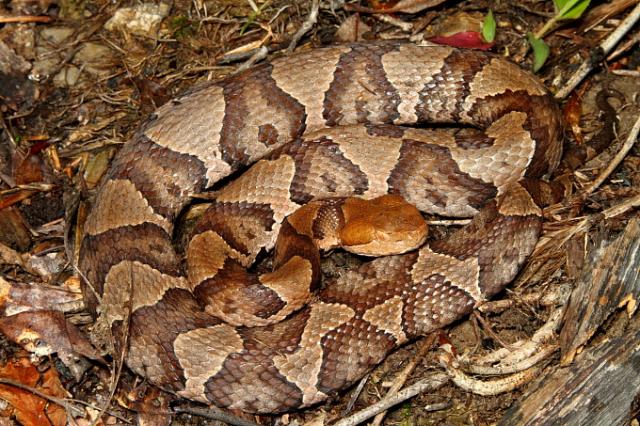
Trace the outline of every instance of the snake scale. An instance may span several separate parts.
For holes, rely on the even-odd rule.
[[[393,41],[318,48],[279,58],[218,81],[203,84],[159,108],[119,152],[96,195],[94,206],[85,224],[78,265],[90,287],[85,285],[86,304],[99,315],[97,324],[113,332],[116,342],[127,342],[126,364],[152,383],[185,398],[253,413],[276,413],[309,406],[354,383],[400,345],[459,319],[481,302],[500,291],[513,279],[538,240],[542,222],[541,211],[523,185],[555,169],[561,154],[559,108],[534,76],[492,53],[431,45],[423,46]],[[370,205],[343,198],[351,196],[398,205],[400,196],[424,212],[454,217],[472,217],[470,224],[406,253],[377,258],[324,284],[314,296],[307,293],[319,287],[318,255],[311,246],[320,241],[333,248],[337,239],[328,231],[357,215],[358,232],[349,231],[344,238],[356,246],[368,242],[360,233],[370,225],[359,216]],[[211,206],[199,221],[183,255],[174,248],[174,224],[195,194],[212,187]],[[275,247],[274,271],[256,272],[247,269],[264,251]],[[306,210],[294,214],[304,203],[327,198]],[[422,128],[429,123],[450,123],[453,127]],[[292,288],[307,288],[302,297]]]

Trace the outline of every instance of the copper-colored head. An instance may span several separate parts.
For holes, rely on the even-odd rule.
[[[340,239],[343,246],[346,250],[363,255],[374,256],[402,253],[413,249],[421,245],[427,237],[427,224],[418,210],[398,195],[386,195],[370,200],[365,200],[357,198],[349,198],[343,206],[345,217],[345,224],[340,233]]]

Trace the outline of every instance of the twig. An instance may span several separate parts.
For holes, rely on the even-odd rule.
[[[349,401],[346,407],[342,412],[343,417],[349,414],[353,408],[355,403],[359,397],[364,387],[367,382],[370,375],[368,373],[360,380],[357,386],[351,394]]]
[[[607,219],[618,216],[634,208],[640,207],[640,194],[633,197],[629,198],[618,204],[604,211],[603,214],[604,218]]]
[[[3,23],[48,23],[54,20],[49,16],[33,16],[26,15],[22,16],[0,16],[0,24]]]
[[[444,402],[435,403],[431,404],[428,404],[423,407],[423,410],[427,412],[431,412],[443,410],[450,407],[452,402],[448,401],[444,401]]]
[[[239,66],[235,72],[240,72],[245,70],[249,68],[259,61],[267,57],[268,52],[268,48],[266,46],[262,46],[253,53],[251,57],[245,62],[240,66]]]
[[[580,193],[580,196],[585,197],[590,194],[602,184],[623,160],[636,142],[640,131],[640,115],[636,121],[623,145],[604,171],[596,178],[590,186]]]
[[[487,301],[478,306],[477,310],[485,314],[490,313],[500,313],[514,306],[522,304],[528,305],[535,304],[545,307],[563,305],[571,292],[570,285],[559,285],[546,290],[529,292],[525,294],[515,295],[511,298],[491,301]]]
[[[12,132],[7,125],[6,121],[5,123],[4,115],[0,109],[0,128],[2,128],[7,136],[11,145],[10,146],[11,149],[15,149],[17,146],[17,144]]]
[[[397,393],[406,382],[409,376],[428,351],[432,346],[435,340],[435,333],[432,333],[424,340],[419,343],[418,351],[412,359],[395,379],[388,391],[386,397],[390,397]],[[379,426],[382,422],[386,414],[386,410],[376,415],[370,426]]]
[[[295,34],[292,39],[287,49],[287,52],[292,52],[295,48],[300,40],[317,22],[318,13],[319,9],[319,0],[313,0],[310,13],[305,21],[299,30]]]
[[[468,224],[472,221],[469,219],[452,219],[450,220],[431,220],[427,221],[427,224],[437,226],[435,225],[442,226],[463,226]]]
[[[495,332],[489,323],[484,318],[479,312],[474,310],[473,313],[474,318],[476,318],[484,328],[484,329],[491,338],[497,342],[503,347],[508,349],[512,349],[511,345],[503,341]]]
[[[329,1],[324,1],[320,6],[321,9],[330,11],[332,15],[336,16],[336,10],[338,10],[344,8],[345,4],[345,0],[327,0]],[[325,4],[328,2],[330,4]]]
[[[554,310],[547,320],[545,324],[541,327],[528,339],[524,340],[519,340],[511,345],[516,349],[512,350],[502,348],[487,354],[478,359],[474,360],[474,364],[488,364],[499,363],[503,365],[510,365],[518,363],[530,358],[539,350],[540,346],[544,345],[551,340],[556,338],[556,333],[562,322],[565,306],[563,305]],[[468,362],[463,359],[462,362]]]
[[[611,74],[620,76],[633,77],[637,78],[640,77],[640,71],[632,70],[626,70],[621,69],[617,70],[611,70]]]
[[[435,373],[430,376],[414,384],[403,389],[391,397],[385,397],[377,403],[367,408],[357,412],[347,418],[337,422],[332,426],[352,426],[357,425],[381,412],[386,410],[413,397],[422,392],[435,390],[443,386],[449,381],[449,377],[443,373]]]
[[[640,31],[638,31],[626,41],[626,42],[607,57],[607,61],[611,61],[615,59],[623,53],[631,49],[634,45],[640,41]]]
[[[621,23],[599,46],[603,51],[605,55],[609,54],[613,48],[626,33],[633,27],[640,17],[640,2],[635,7]],[[563,99],[577,87],[593,68],[593,63],[586,59],[565,85],[565,87],[556,93],[555,98],[559,100]]]
[[[38,390],[30,386],[8,379],[4,378],[0,378],[0,384],[3,384],[21,389],[30,392],[39,397],[46,400],[56,404],[60,406],[66,410],[71,416],[82,416],[84,413],[84,411],[72,404],[68,403],[65,399],[56,397],[45,393]]]
[[[373,14],[372,17],[386,23],[390,24],[399,28],[403,31],[407,32],[411,32],[413,28],[413,23],[407,22],[393,16],[385,14]]]
[[[549,344],[551,345],[538,346],[536,351],[531,356],[516,363],[504,365],[499,364],[494,366],[492,365],[485,365],[469,364],[464,366],[464,370],[469,373],[489,376],[490,375],[503,375],[521,372],[530,368],[553,354],[559,349],[559,345]]]
[[[540,372],[540,368],[534,368],[502,378],[488,381],[478,380],[468,375],[458,368],[451,365],[447,365],[447,370],[451,376],[452,381],[459,387],[466,391],[483,396],[492,396],[512,391],[533,380]],[[443,364],[447,363],[446,358],[443,358]]]
[[[256,423],[236,417],[232,415],[213,408],[209,409],[205,408],[190,406],[179,406],[174,408],[174,413],[186,413],[214,420],[218,420],[235,426],[261,426]]]

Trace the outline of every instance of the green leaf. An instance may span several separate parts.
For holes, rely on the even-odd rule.
[[[484,20],[482,26],[482,35],[485,41],[490,43],[495,39],[496,29],[496,22],[493,15],[492,10],[489,11]]]
[[[534,55],[533,66],[533,71],[536,72],[542,67],[549,55],[549,48],[544,41],[535,37],[532,32],[527,34],[529,43],[533,50]]]
[[[554,0],[554,4],[557,10],[556,19],[559,20],[575,19],[579,18],[590,4],[590,0]]]
[[[580,0],[554,0],[554,4],[556,8],[557,11],[560,11],[569,3],[573,4]]]
[[[591,0],[579,0],[575,5],[559,15],[558,20],[572,19],[576,19],[580,17],[584,12],[589,5]]]

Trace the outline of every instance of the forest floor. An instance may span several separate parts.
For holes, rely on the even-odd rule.
[[[203,407],[181,401],[150,386],[126,369],[116,370],[114,358],[93,348],[89,338],[93,319],[83,304],[76,268],[78,233],[96,188],[117,151],[155,109],[197,82],[222,78],[261,61],[325,45],[369,40],[406,39],[418,43],[429,40],[491,50],[530,70],[534,64],[534,51],[526,39],[552,21],[543,37],[550,53],[536,74],[563,106],[566,144],[582,146],[597,138],[611,146],[579,169],[553,177],[566,185],[566,201],[546,208],[544,234],[523,271],[506,291],[468,318],[393,353],[364,380],[361,388],[347,390],[322,406],[279,416],[249,416],[234,412],[229,422],[270,425],[329,425],[341,419],[356,424],[351,415],[386,398],[398,398],[378,425],[549,424],[558,415],[569,425],[588,412],[595,424],[638,423],[640,407],[637,346],[640,321],[634,307],[640,294],[639,261],[640,148],[636,142],[640,111],[640,27],[632,25],[609,50],[600,46],[638,9],[636,0],[590,4],[579,18],[553,22],[556,11],[551,0],[460,1],[416,0],[355,2],[335,0],[176,0],[168,3],[95,0],[11,0],[0,3],[0,332],[0,425],[131,424],[219,425],[218,411],[200,412]],[[443,372],[455,378],[404,401],[393,388],[425,383]],[[323,261],[327,275],[336,275],[362,261],[339,251]],[[504,376],[498,376],[502,360],[519,351],[524,361]],[[443,341],[451,344],[457,353],[454,364],[443,363]],[[490,9],[495,20],[495,38],[489,42],[480,35],[491,26],[486,19]],[[479,366],[488,360],[488,376],[463,372],[463,365]],[[590,399],[581,388],[584,379],[602,398]],[[583,65],[593,69],[574,85],[570,81]],[[610,403],[606,389],[617,394],[631,393]],[[435,226],[435,236],[448,232]]]

